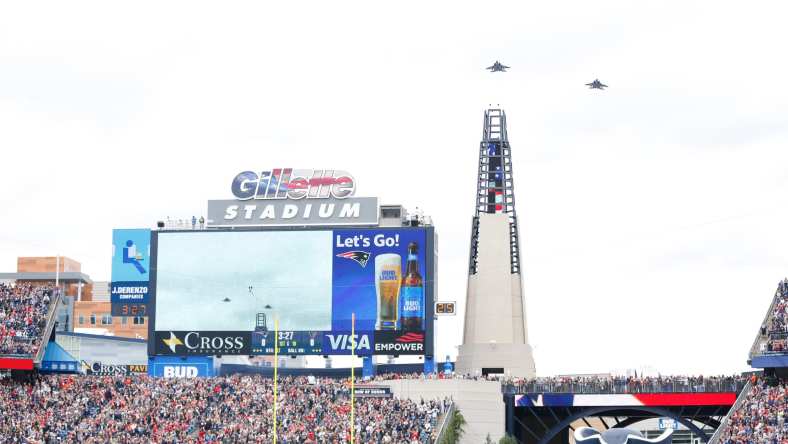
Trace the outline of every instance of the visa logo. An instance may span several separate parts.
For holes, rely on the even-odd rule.
[[[188,378],[197,377],[199,372],[198,368],[195,366],[164,366],[163,373],[163,377],[168,378]]]
[[[352,350],[354,342],[356,344],[354,349],[359,350],[365,349],[370,350],[371,349],[369,336],[365,334],[359,337],[359,335],[337,334],[338,335],[330,334],[324,335],[328,338],[331,350]]]

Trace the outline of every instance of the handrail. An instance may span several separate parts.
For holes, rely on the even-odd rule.
[[[49,310],[47,316],[47,322],[41,340],[40,344],[35,356],[34,361],[35,365],[39,365],[43,359],[46,347],[55,324],[56,323],[55,318],[58,307],[61,301],[62,295],[60,289],[54,289],[50,304]]]
[[[452,400],[448,408],[443,416],[442,422],[438,428],[438,433],[434,442],[435,443],[440,443],[442,440],[447,429],[450,420],[455,410],[455,404],[453,400]]]
[[[751,383],[749,381],[742,390],[733,406],[730,409],[724,418],[720,422],[720,424],[715,431],[715,432],[709,440],[707,444],[717,444],[719,441],[722,434],[727,427],[730,416],[737,410],[741,407],[741,405],[747,397],[752,387]]]

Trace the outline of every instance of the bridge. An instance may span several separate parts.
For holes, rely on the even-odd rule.
[[[592,426],[588,419],[605,429],[629,427],[638,422],[654,418],[670,418],[684,426],[705,443],[709,441],[745,386],[745,380],[728,380],[707,382],[687,381],[651,382],[646,384],[614,383],[609,381],[576,383],[556,382],[545,383],[531,382],[523,384],[502,384],[506,414],[506,432],[522,444],[569,444],[569,436],[577,426]]]

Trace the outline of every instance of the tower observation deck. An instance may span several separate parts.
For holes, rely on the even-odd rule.
[[[507,214],[509,223],[510,249],[510,259],[511,273],[519,273],[520,269],[517,218],[516,217],[512,166],[511,151],[508,139],[505,112],[500,109],[490,109],[485,112],[482,140],[480,144],[479,153],[476,207],[472,225],[469,273],[473,275],[477,273],[478,267],[479,217],[481,213],[492,214]]]
[[[463,341],[457,359],[457,372],[475,374],[501,373],[513,376],[533,377],[535,373],[532,351],[528,341],[522,287],[518,228],[515,205],[511,150],[507,133],[506,113],[500,109],[488,109],[484,114],[483,136],[479,148],[477,188],[471,234],[469,262],[469,271]]]

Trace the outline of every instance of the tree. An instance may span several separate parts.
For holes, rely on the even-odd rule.
[[[518,444],[517,440],[513,437],[510,435],[506,435],[499,440],[499,444]]]
[[[458,444],[462,435],[464,434],[464,425],[467,423],[460,411],[457,408],[450,419],[443,439],[442,440],[441,444]]]

